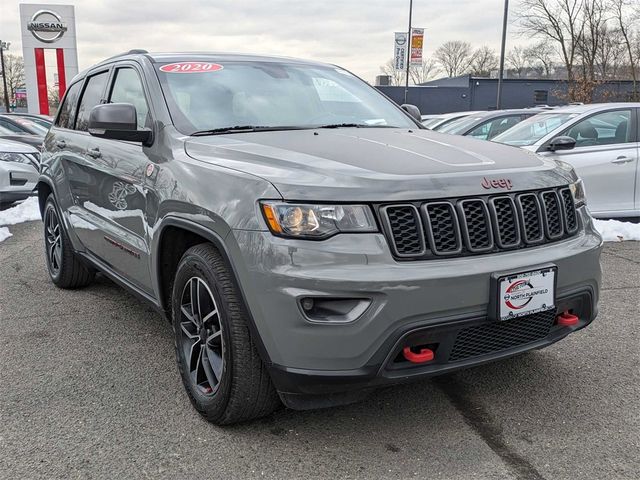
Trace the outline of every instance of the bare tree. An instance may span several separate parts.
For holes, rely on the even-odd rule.
[[[525,49],[525,54],[528,64],[537,71],[539,77],[549,78],[554,68],[555,61],[555,51],[548,40],[544,40]]]
[[[435,52],[434,57],[437,61],[448,77],[453,77],[461,75],[467,72],[469,68],[472,55],[472,48],[470,43],[461,41],[448,41],[441,45]]]
[[[489,77],[492,71],[497,69],[499,65],[499,60],[498,56],[494,50],[487,46],[482,46],[475,50],[471,59],[471,75],[478,76]]]
[[[592,82],[596,80],[596,62],[598,55],[598,51],[601,49],[604,38],[608,36],[607,21],[604,0],[583,0],[582,15],[583,29],[583,33],[578,44],[578,49],[581,60],[583,73],[583,77]]]
[[[14,98],[16,89],[19,88],[24,87],[25,83],[24,64],[22,57],[10,54],[5,54],[4,57],[5,72],[8,92],[10,98]],[[0,83],[0,98],[4,99],[4,90],[1,80]]]
[[[515,46],[505,55],[505,61],[508,67],[515,76],[521,77],[525,74],[526,70],[529,65],[529,58],[527,54],[525,49],[521,47]]]
[[[607,6],[610,11],[612,11],[614,20],[616,22],[622,36],[630,65],[630,70],[633,82],[633,95],[634,99],[638,99],[639,95],[637,84],[637,67],[636,63],[640,57],[640,52],[634,52],[631,30],[630,26],[631,20],[631,15],[628,10],[632,4],[630,0],[609,0]],[[636,6],[636,15],[640,17],[640,7]],[[640,44],[640,39],[635,40]],[[640,38],[640,33],[636,35]]]
[[[400,71],[395,69],[395,63],[393,58],[390,58],[384,65],[380,66],[381,73],[390,77],[390,85],[395,86],[405,85],[405,71]]]
[[[584,23],[581,18],[583,4],[585,0],[521,0],[521,6],[518,14],[521,31],[555,42],[567,70],[567,76],[570,81],[574,79],[574,63],[578,52],[578,48],[584,33]]]
[[[607,30],[607,35],[603,36],[601,43],[596,53],[597,76],[603,80],[620,78],[624,70],[624,60],[627,55],[624,39],[619,29]]]
[[[431,79],[435,75],[440,71],[436,62],[433,58],[423,59],[423,63],[419,66],[415,65],[410,67],[409,72],[410,77],[410,81],[415,84],[419,84],[424,83]]]

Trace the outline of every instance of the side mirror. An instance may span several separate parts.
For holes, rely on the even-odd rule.
[[[131,104],[127,103],[98,104],[91,109],[89,119],[88,130],[91,135],[102,138],[140,142],[147,145],[151,139],[151,130],[137,130],[137,116],[135,107]]]
[[[419,109],[415,105],[409,104],[402,104],[401,107],[404,110],[412,117],[417,121],[420,122],[422,121],[421,113]]]
[[[567,136],[560,136],[555,138],[550,142],[548,146],[548,150],[554,152],[558,150],[569,150],[573,149],[576,145],[576,141],[574,138]]]

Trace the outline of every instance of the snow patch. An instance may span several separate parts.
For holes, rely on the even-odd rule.
[[[594,219],[594,225],[603,237],[604,241],[612,241],[614,242],[632,240],[640,241],[640,223],[625,222],[616,220],[604,220]]]
[[[6,226],[30,221],[41,220],[38,199],[37,197],[31,197],[15,206],[0,212],[0,243],[13,235]]]
[[[7,227],[0,227],[0,242],[1,242],[8,238],[12,235]]]
[[[0,226],[13,225],[29,221],[41,220],[38,199],[37,197],[29,197],[29,198],[15,206],[6,210],[0,212]]]

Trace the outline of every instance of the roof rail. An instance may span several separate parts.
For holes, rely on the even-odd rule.
[[[125,54],[146,54],[150,53],[146,50],[144,49],[131,49]]]

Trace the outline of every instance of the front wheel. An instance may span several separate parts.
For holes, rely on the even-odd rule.
[[[246,310],[232,280],[228,266],[217,250],[211,244],[202,244],[190,248],[183,256],[178,266],[172,292],[172,311],[176,356],[183,383],[193,405],[208,421],[219,425],[236,423],[266,415],[275,410],[280,403],[267,371],[257,352],[247,325],[248,320]]]
[[[62,289],[72,289],[79,288],[89,285],[95,277],[95,270],[85,265],[74,251],[58,212],[54,196],[50,194],[46,202],[43,216],[44,228],[45,257],[49,274],[54,284]]]

